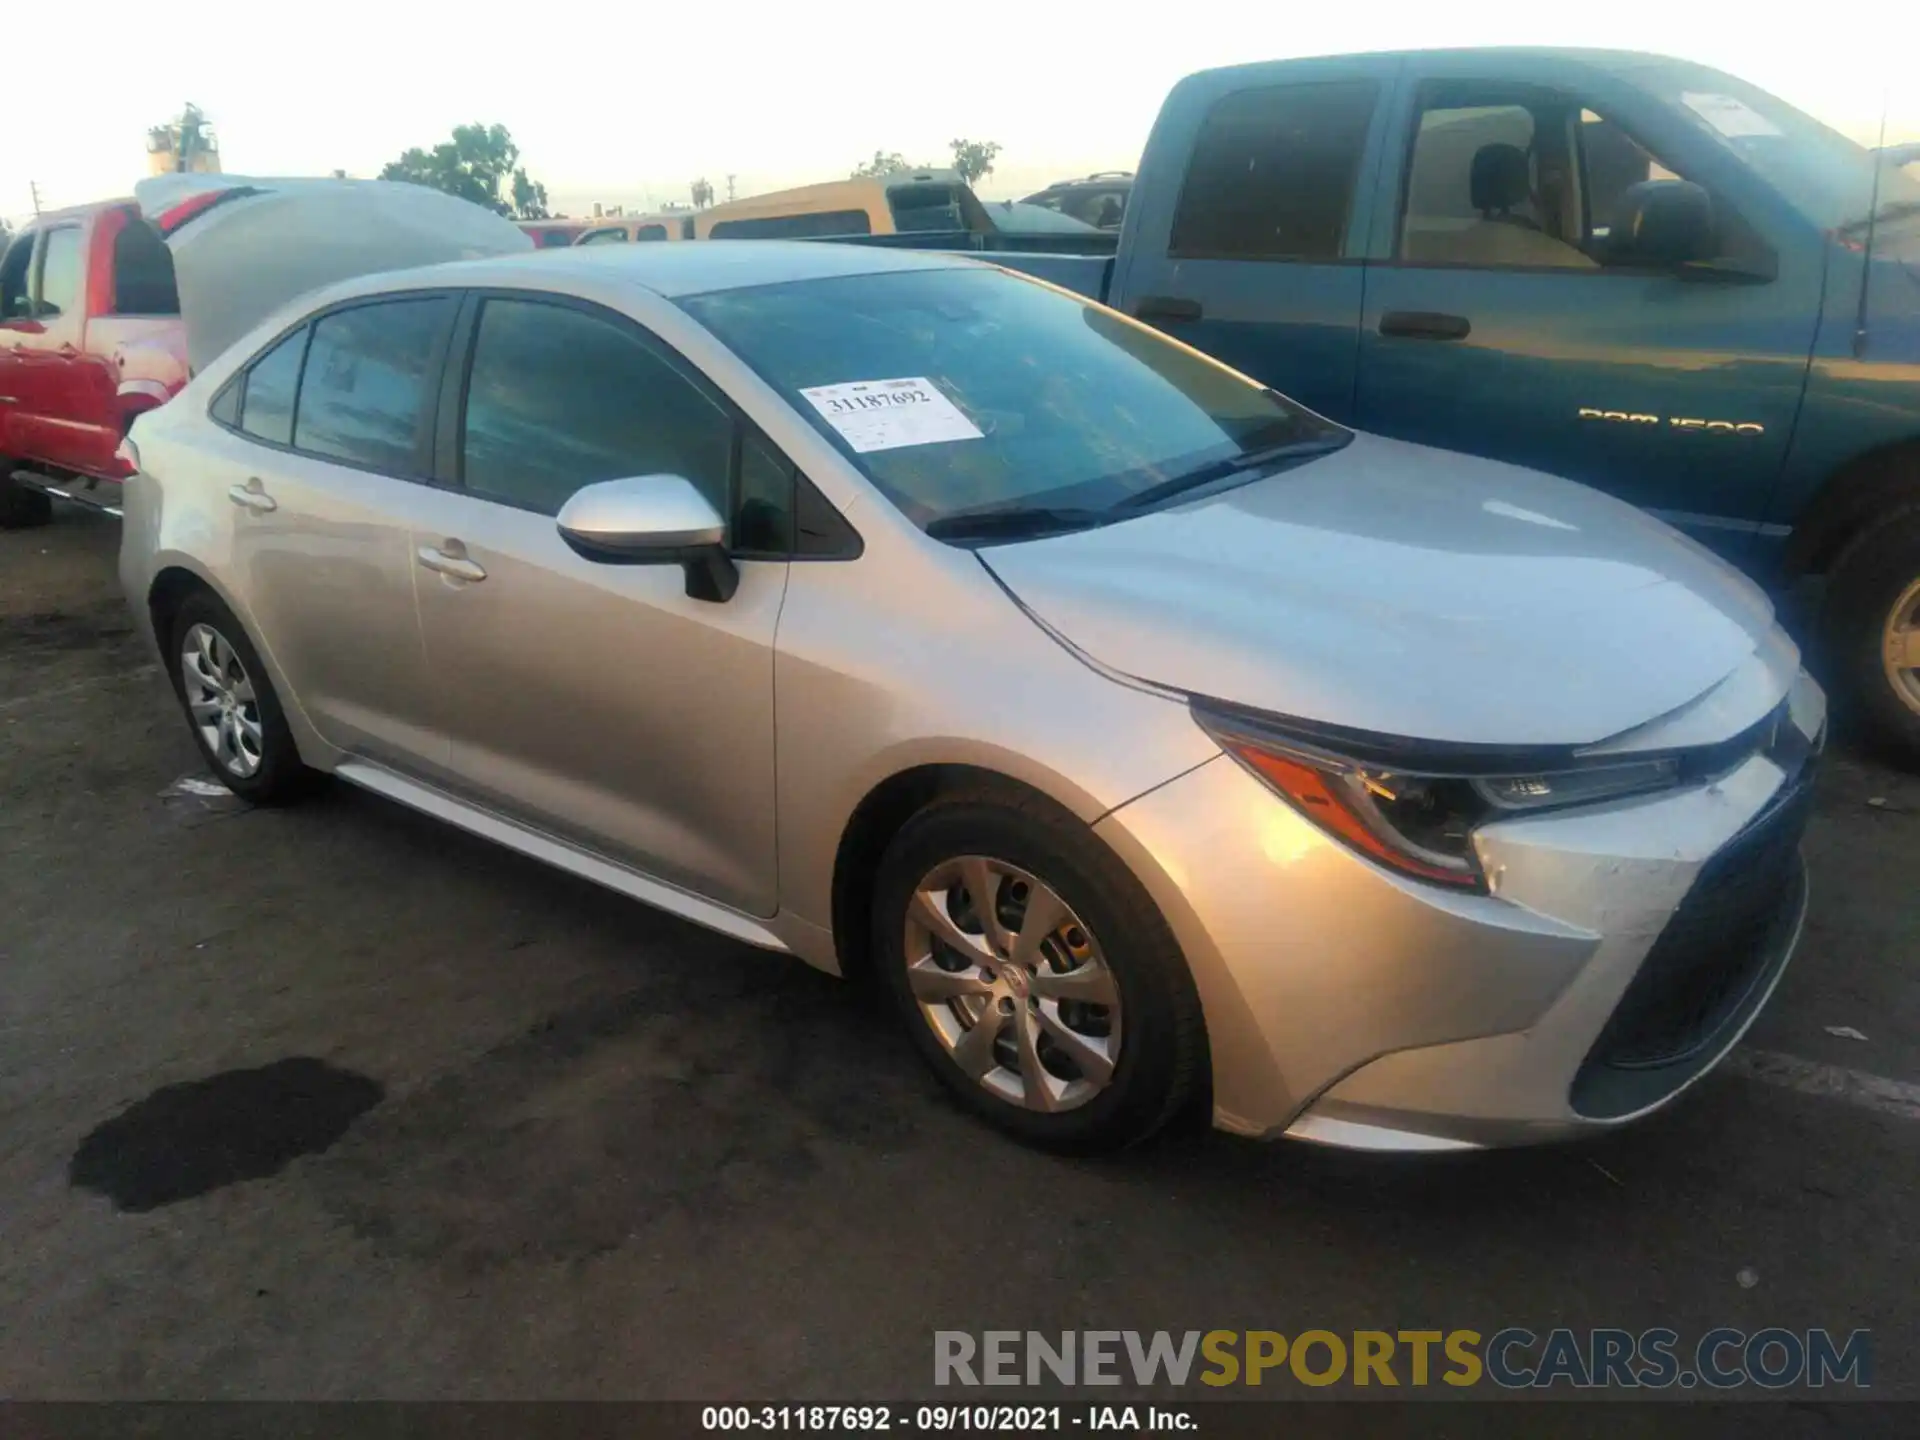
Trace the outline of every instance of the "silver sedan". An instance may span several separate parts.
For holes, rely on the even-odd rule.
[[[280,804],[328,773],[722,932],[883,986],[926,1060],[964,1106],[1031,1143],[1081,1151],[1130,1143],[1199,1104],[1226,1130],[1380,1149],[1439,1150],[1546,1139],[1614,1126],[1662,1105],[1713,1067],[1765,1004],[1794,947],[1807,896],[1798,847],[1826,706],[1756,588],[1671,529],[1599,494],[1530,471],[1353,434],[1127,317],[960,257],[772,241],[526,251],[512,226],[428,192],[178,177],[225,190],[171,225],[197,378],[134,429],[121,574],[211,768],[239,795]]]

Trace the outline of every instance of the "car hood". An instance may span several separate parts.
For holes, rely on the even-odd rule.
[[[533,249],[532,242],[515,225],[479,205],[419,186],[394,182],[329,179],[271,179],[224,175],[177,174],[150,178],[135,186],[142,214],[159,229],[172,249],[190,366],[198,373],[230,344],[289,301],[320,286],[366,274],[463,259],[490,257]]]
[[[1111,526],[979,551],[982,561],[1036,617],[1099,665],[1152,683],[1290,717],[1413,739],[1522,746],[1591,745],[1681,707],[1729,675],[1773,635],[1772,607],[1758,587],[1680,533],[1601,493],[1533,471],[1361,434],[1343,450],[1260,481]]]

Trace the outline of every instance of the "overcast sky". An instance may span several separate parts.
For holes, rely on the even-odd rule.
[[[145,170],[144,132],[193,100],[212,118],[229,173],[371,175],[405,148],[443,140],[456,122],[504,122],[557,207],[580,214],[596,200],[634,205],[686,198],[688,182],[705,175],[724,199],[729,171],[740,194],[841,176],[880,147],[921,163],[943,159],[954,136],[999,141],[1003,159],[981,188],[991,198],[1025,193],[1052,179],[1108,168],[1133,169],[1165,90],[1185,72],[1223,63],[1372,49],[1481,44],[1597,45],[1662,51],[1720,66],[1761,85],[1869,144],[1890,99],[1889,139],[1920,139],[1920,0],[1846,0],[1828,6],[1621,0],[1605,5],[1476,3],[1472,0],[1285,5],[1263,0],[1183,0],[1163,6],[1058,0],[810,4],[762,0],[421,4],[416,0],[328,0],[319,6],[212,0],[176,5],[97,0],[69,7],[22,2],[5,27],[10,52],[36,56],[31,83],[7,86],[8,136],[0,142],[0,216],[30,213],[29,180],[49,208],[125,193]],[[1151,27],[1126,15],[1167,17]]]

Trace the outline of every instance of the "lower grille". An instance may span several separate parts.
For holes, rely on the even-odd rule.
[[[1813,804],[1812,774],[1804,772],[1766,811],[1708,861],[1645,959],[1583,1064],[1572,1094],[1575,1108],[1589,1114],[1612,1111],[1607,1092],[1648,1094],[1648,1083],[1615,1084],[1627,1078],[1619,1073],[1682,1068],[1708,1050],[1790,941],[1804,901],[1805,879],[1798,848]],[[1652,1089],[1670,1089],[1690,1076],[1678,1076]]]

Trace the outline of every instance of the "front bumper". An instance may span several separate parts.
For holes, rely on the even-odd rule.
[[[1713,1067],[1760,1012],[1791,956],[1805,909],[1807,888],[1798,850],[1826,708],[1816,686],[1801,675],[1789,711],[1799,743],[1752,755],[1713,783],[1614,804],[1502,821],[1478,834],[1492,894],[1458,894],[1395,876],[1330,839],[1224,756],[1115,812],[1099,828],[1147,882],[1182,942],[1202,998],[1212,1050],[1216,1124],[1242,1134],[1278,1134],[1352,1148],[1427,1151],[1545,1141],[1618,1126],[1666,1103]]]

